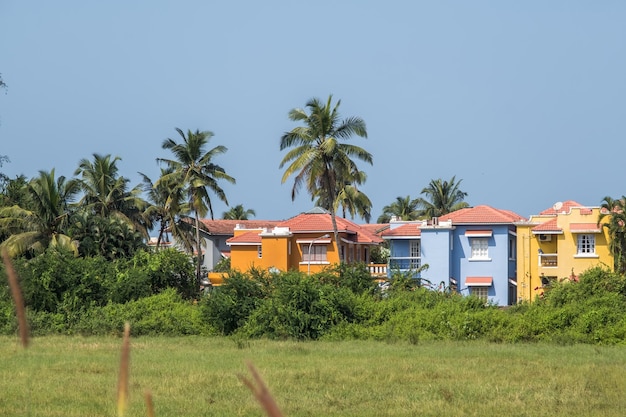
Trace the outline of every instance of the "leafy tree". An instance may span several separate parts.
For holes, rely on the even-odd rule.
[[[0,185],[0,206],[8,206],[17,205],[23,208],[27,208],[30,204],[28,200],[28,194],[26,190],[26,186],[29,180],[23,174],[13,179],[9,179]]]
[[[614,268],[615,272],[622,273],[626,272],[626,196],[622,196],[620,200],[605,196],[601,204],[601,209],[598,218],[598,225],[608,228],[609,238],[609,247],[614,259]]]
[[[441,216],[463,208],[469,207],[468,203],[463,201],[468,193],[461,191],[459,187],[462,180],[457,181],[453,175],[449,182],[441,179],[431,180],[428,186],[421,190],[421,194],[426,196],[426,198],[420,197],[416,199],[417,203],[421,209],[421,215],[427,218]]]
[[[147,248],[142,234],[130,228],[126,222],[118,217],[107,217],[89,212],[82,211],[73,215],[70,233],[74,240],[79,242],[78,249],[79,256],[90,257],[101,256],[109,260],[131,257],[136,251]]]
[[[25,188],[28,197],[29,207],[25,208],[15,205],[0,208],[0,229],[3,235],[10,235],[0,246],[5,247],[11,256],[16,256],[28,253],[35,254],[43,252],[48,246],[59,246],[76,251],[76,245],[66,233],[68,227],[71,212],[69,206],[75,196],[79,191],[79,184],[74,180],[68,180],[63,176],[56,178],[54,169],[49,172],[40,170],[39,176],[29,181]]]
[[[213,220],[213,210],[210,191],[222,201],[228,205],[226,194],[219,184],[220,181],[226,181],[233,184],[236,182],[234,178],[227,174],[223,168],[213,162],[215,157],[226,152],[227,148],[221,145],[215,147],[208,151],[203,150],[214,133],[207,131],[188,131],[186,135],[181,129],[175,128],[182,139],[181,144],[170,138],[165,139],[161,147],[172,152],[174,159],[157,158],[157,162],[164,163],[172,172],[163,176],[157,181],[156,186],[162,183],[171,184],[177,184],[184,189],[184,193],[189,207],[194,214],[195,231],[196,235],[195,241],[197,254],[196,272],[198,285],[201,279],[202,251],[200,233],[200,216],[205,217],[208,212]],[[169,198],[168,205],[173,201]]]
[[[407,221],[418,220],[420,217],[419,202],[415,199],[411,199],[408,195],[405,197],[396,196],[396,201],[383,207],[383,213],[378,218],[377,223],[389,223],[392,217],[396,217],[397,219]]]
[[[115,217],[126,223],[131,230],[138,231],[143,237],[148,238],[148,230],[153,226],[144,212],[148,204],[141,196],[142,190],[139,185],[128,191],[129,179],[118,175],[118,168],[117,163],[121,158],[108,155],[93,154],[93,162],[86,159],[81,160],[74,174],[81,176],[80,184],[84,195],[78,204],[84,210],[102,217]]]
[[[227,211],[223,213],[222,218],[225,220],[248,220],[250,216],[256,216],[255,210],[251,209],[245,209],[242,204],[239,204],[233,207],[232,207]]]
[[[332,94],[325,104],[316,98],[309,100],[306,104],[307,109],[295,108],[290,111],[289,117],[292,121],[304,123],[281,136],[280,151],[291,148],[282,159],[279,168],[287,167],[282,178],[282,184],[291,176],[295,175],[292,191],[292,200],[294,200],[299,188],[304,185],[313,199],[317,197],[321,206],[330,212],[336,241],[338,237],[336,218],[336,209],[341,200],[339,196],[342,190],[341,184],[354,183],[359,174],[359,170],[353,158],[372,164],[372,155],[362,148],[345,142],[354,135],[367,138],[366,124],[361,118],[351,117],[341,120],[338,110],[341,100],[332,106]]]

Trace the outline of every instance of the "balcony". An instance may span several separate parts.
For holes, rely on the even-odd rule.
[[[401,270],[399,271],[415,270],[419,269],[421,265],[421,259],[416,257],[389,257],[389,268],[392,270]]]
[[[546,254],[543,253],[539,254],[539,267],[553,268],[558,266],[558,254]]]

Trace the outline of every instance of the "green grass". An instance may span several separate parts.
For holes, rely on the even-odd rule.
[[[516,345],[477,343],[429,342],[416,344],[363,341],[321,342],[237,341],[225,338],[186,337],[172,338],[142,337],[131,340],[130,403],[126,416],[146,416],[143,394],[147,389],[152,393],[156,416],[263,416],[263,411],[239,376],[251,377],[245,363],[252,362],[265,381],[285,416],[526,416],[603,416],[623,416],[626,409],[626,346],[611,346],[522,344]],[[28,349],[23,349],[15,338],[0,336],[0,416],[116,416],[115,400],[121,340],[113,337],[56,337],[35,338]]]

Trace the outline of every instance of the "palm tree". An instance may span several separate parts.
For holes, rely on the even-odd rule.
[[[361,118],[351,117],[341,120],[338,110],[341,100],[332,107],[332,94],[324,105],[317,97],[305,103],[308,110],[297,108],[292,109],[289,114],[290,121],[303,122],[303,126],[296,127],[281,137],[280,150],[291,148],[280,162],[280,168],[288,165],[282,177],[282,184],[291,176],[296,175],[292,191],[292,200],[294,200],[299,188],[304,185],[312,199],[317,197],[320,205],[330,211],[336,242],[338,238],[336,219],[336,209],[341,188],[339,184],[351,183],[358,175],[359,170],[356,164],[351,158],[356,158],[372,165],[372,155],[361,147],[341,142],[350,139],[353,134],[367,139],[366,124]]]
[[[368,224],[371,218],[371,211],[372,203],[368,196],[357,187],[364,183],[367,177],[365,172],[361,171],[351,173],[345,173],[345,175],[337,175],[338,181],[342,179],[344,181],[337,184],[338,194],[332,208],[336,214],[341,206],[342,216],[346,219],[348,212],[353,219],[357,214]],[[329,207],[324,207],[323,196],[316,201],[316,205],[331,211]],[[324,194],[318,188],[315,195]]]
[[[421,197],[416,199],[418,205],[422,208],[421,215],[427,218],[441,216],[463,208],[469,207],[468,203],[463,201],[467,194],[459,189],[460,184],[462,180],[456,182],[455,175],[448,181],[444,181],[440,179],[430,181],[429,185],[421,191],[421,194],[426,196],[426,199]]]
[[[76,253],[76,245],[66,233],[70,216],[70,204],[74,197],[80,190],[78,182],[74,180],[67,181],[64,175],[56,178],[54,168],[50,172],[40,171],[39,176],[29,181],[25,188],[29,198],[29,207],[9,206],[0,208],[0,230],[9,236],[0,246],[5,247],[11,256],[17,256],[27,253],[40,253],[50,246],[56,246],[70,249]]]
[[[393,216],[400,220],[408,221],[419,220],[421,213],[419,210],[419,205],[417,199],[411,199],[408,195],[405,197],[396,196],[396,201],[383,207],[382,213],[377,220],[378,223],[388,223]]]
[[[177,184],[182,187],[188,204],[195,217],[195,224],[197,259],[196,269],[198,285],[201,279],[201,271],[202,255],[200,235],[200,216],[206,216],[208,212],[213,220],[213,208],[209,191],[213,193],[223,202],[228,205],[225,192],[219,185],[219,181],[226,181],[232,184],[236,182],[234,178],[227,174],[222,167],[212,162],[215,157],[226,152],[227,148],[223,146],[217,146],[206,152],[203,150],[214,133],[207,131],[188,131],[186,135],[181,129],[175,128],[182,139],[181,144],[170,138],[165,139],[162,144],[162,148],[172,152],[174,159],[157,158],[157,162],[164,164],[172,171],[157,180],[156,186],[162,183]],[[168,197],[168,204],[172,204],[172,199]]]
[[[626,273],[626,196],[622,196],[621,199],[614,200],[610,197],[606,196],[603,200],[600,207],[600,213],[598,217],[598,225],[608,228],[609,238],[609,247],[614,259],[614,270],[619,273]],[[607,217],[609,221],[604,221]]]
[[[127,224],[131,229],[140,232],[147,240],[149,236],[148,231],[152,226],[150,220],[145,216],[144,211],[149,204],[141,197],[142,189],[139,185],[128,191],[129,179],[118,175],[117,161],[121,160],[118,156],[112,159],[111,155],[105,155],[93,154],[93,162],[86,159],[81,160],[74,174],[82,177],[80,181],[83,195],[78,204],[80,208],[93,214],[105,217],[113,216],[118,218]]]
[[[189,206],[184,197],[182,188],[175,183],[168,183],[166,180],[160,181],[156,184],[147,176],[143,173],[139,173],[142,177],[142,184],[144,193],[146,194],[149,205],[145,212],[147,216],[154,222],[159,222],[159,231],[156,248],[159,248],[164,239],[169,242],[168,233],[170,233],[183,248],[189,252],[193,252],[193,238],[188,221],[178,221],[181,216],[185,213],[189,213]],[[165,169],[161,168],[161,178],[172,173],[172,169]]]
[[[256,216],[255,210],[251,209],[245,209],[242,204],[238,204],[227,211],[223,213],[222,218],[225,220],[248,220],[250,216]]]

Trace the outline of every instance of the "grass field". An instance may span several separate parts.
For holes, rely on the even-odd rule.
[[[151,391],[156,416],[263,416],[264,412],[239,377],[251,377],[246,364],[249,360],[259,371],[285,416],[551,416],[624,416],[626,408],[626,347],[528,345],[434,342],[417,344],[372,342],[368,341],[324,342],[235,341],[225,338],[184,337],[180,338],[146,338],[131,339],[130,404],[126,416],[146,416],[143,393]],[[0,336],[0,416],[116,416],[115,399],[121,340],[113,337],[86,338],[74,337],[35,337],[28,349],[23,349],[15,338]]]

